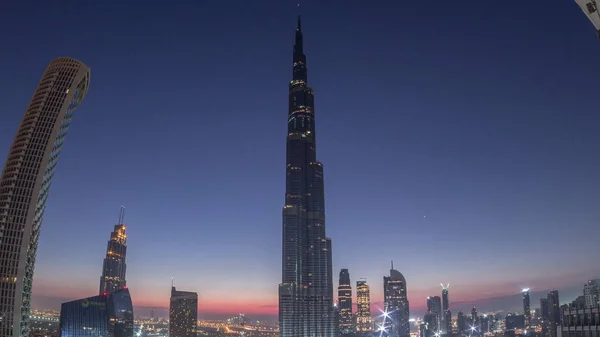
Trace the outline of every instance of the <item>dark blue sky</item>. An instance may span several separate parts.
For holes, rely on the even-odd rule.
[[[388,272],[390,259],[407,278],[411,307],[424,307],[424,296],[438,293],[439,282],[450,282],[456,301],[514,293],[525,286],[535,289],[576,285],[600,273],[597,266],[581,262],[598,255],[600,184],[598,93],[600,43],[593,28],[574,1],[529,2],[525,1],[302,1],[303,26],[310,84],[315,89],[318,155],[325,167],[328,234],[333,238],[334,268],[349,268],[353,282],[364,276],[372,283],[374,303],[381,300],[382,276]],[[280,275],[281,211],[284,200],[284,169],[287,98],[296,10],[296,1],[265,0],[257,1],[182,1],[166,2],[66,1],[5,4],[0,12],[0,103],[0,149],[5,157],[29,99],[48,62],[57,56],[73,56],[92,68],[90,91],[74,118],[52,188],[39,249],[34,294],[74,298],[93,294],[97,289],[106,242],[124,204],[129,235],[128,282],[137,305],[166,305],[172,276],[179,287],[198,291],[203,311],[223,311],[274,312]],[[242,283],[245,291],[231,294]]]

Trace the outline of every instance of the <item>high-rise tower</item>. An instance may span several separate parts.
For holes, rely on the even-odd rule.
[[[342,269],[339,276],[338,297],[339,321],[339,329],[342,334],[347,334],[352,332],[353,323],[352,310],[352,290],[350,281],[350,277],[348,269]]]
[[[558,333],[557,333],[560,328],[561,322],[561,311],[560,307],[559,294],[557,290],[553,290],[548,293],[547,298],[549,315],[549,329],[548,333],[550,337],[557,337]]]
[[[197,337],[197,320],[198,296],[197,292],[179,291],[172,285],[171,290],[169,317],[169,337]]]
[[[410,332],[409,317],[409,303],[407,297],[406,281],[403,275],[398,271],[393,268],[393,262],[390,271],[390,276],[384,276],[384,307],[390,318],[391,324],[389,332],[389,336],[394,337],[409,337]]]
[[[433,315],[435,318],[431,324],[430,328],[434,333],[438,334],[441,332],[442,324],[442,307],[441,298],[438,296],[427,297],[427,305],[428,313]]]
[[[372,331],[373,325],[370,308],[371,304],[370,299],[370,288],[366,281],[367,280],[358,280],[357,283],[357,303],[356,324],[356,328],[357,332],[368,332]]]
[[[33,274],[40,231],[49,190],[62,146],[74,112],[87,93],[90,79],[90,69],[80,61],[70,58],[62,57],[54,60],[48,66],[39,83],[18,129],[0,179],[0,234],[2,241],[0,248],[0,296],[0,337],[28,336]]]
[[[523,307],[525,322],[525,327],[528,329],[531,321],[531,315],[530,294],[530,288],[526,288],[522,290],[523,303]]]
[[[451,312],[449,308],[449,283],[446,285],[440,283],[442,290],[442,308],[443,312],[442,323],[442,333],[445,334],[451,333],[451,323],[452,325],[451,316],[452,318]]]
[[[323,167],[316,157],[316,141],[313,90],[308,86],[307,79],[306,57],[303,51],[303,39],[300,17],[298,18],[293,55],[293,77],[289,85],[289,107],[287,123],[286,182],[285,205],[283,209],[283,231],[282,282],[279,286],[279,321],[281,337],[332,337],[334,332],[333,290],[332,271],[331,239],[326,237],[323,173]]]
[[[124,224],[124,207],[121,207],[118,224],[114,228],[107,245],[107,249],[106,256],[103,263],[103,270],[100,282],[99,294],[111,293],[123,289],[126,285],[126,238],[126,227]]]

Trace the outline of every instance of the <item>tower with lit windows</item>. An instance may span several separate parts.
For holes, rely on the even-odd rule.
[[[531,321],[531,315],[530,294],[530,289],[526,288],[522,290],[523,308],[524,315],[525,321],[525,327],[528,329]]]
[[[393,268],[393,261],[392,263],[389,276],[384,276],[383,288],[384,292],[384,305],[385,311],[389,317],[391,322],[389,330],[389,335],[393,337],[409,337],[410,332],[409,317],[409,304],[407,296],[407,290],[406,281],[403,275],[398,271]]]
[[[282,281],[279,285],[279,336],[284,337],[332,337],[336,332],[334,309],[331,240],[326,236],[323,169],[322,163],[317,160],[314,100],[314,92],[308,85],[307,77],[306,56],[303,51],[303,38],[300,17],[298,18],[293,55],[293,77],[289,84],[289,103],[287,121],[286,162],[286,184],[285,205],[283,209],[282,254]]]
[[[29,333],[29,319],[31,304],[32,283],[38,244],[46,202],[61,150],[74,112],[83,100],[89,88],[90,70],[85,64],[73,58],[61,57],[50,62],[39,83],[27,108],[10,149],[0,180],[0,236],[2,240],[0,247],[0,323],[0,337],[27,337]]]
[[[352,290],[350,281],[350,277],[348,269],[342,269],[339,276],[338,297],[339,323],[339,329],[342,334],[347,334],[352,332],[353,328],[352,305]]]
[[[126,227],[124,223],[124,209],[122,206],[119,217],[119,223],[115,226],[108,242],[106,256],[103,263],[103,269],[100,281],[99,294],[111,293],[117,291],[126,287],[126,256],[127,242]]]
[[[356,287],[357,297],[356,329],[357,332],[369,332],[373,330],[373,322],[372,322],[370,306],[371,306],[370,295],[370,288],[366,281],[367,280],[359,280]]]

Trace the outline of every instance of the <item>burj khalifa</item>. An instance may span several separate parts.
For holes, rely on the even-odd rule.
[[[286,186],[285,205],[283,209],[283,236],[282,281],[279,287],[279,337],[335,337],[334,318],[331,239],[326,237],[323,171],[323,164],[317,160],[314,101],[314,92],[308,85],[306,59],[303,49],[303,36],[299,15],[293,51],[293,77],[289,85],[289,110],[287,124],[286,175]]]

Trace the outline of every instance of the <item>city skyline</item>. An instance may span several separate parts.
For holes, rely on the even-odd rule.
[[[427,13],[424,3],[377,9],[351,4],[306,2],[303,6],[305,24],[311,47],[311,85],[316,89],[319,110],[319,153],[326,163],[328,235],[333,237],[334,285],[340,268],[348,268],[355,279],[368,278],[373,305],[383,301],[382,277],[387,274],[389,259],[406,278],[411,311],[424,307],[424,297],[439,295],[439,282],[451,282],[451,305],[480,298],[517,294],[524,287],[542,291],[579,286],[600,274],[599,270],[564,263],[574,257],[600,252],[589,240],[597,234],[598,176],[593,172],[599,160],[591,155],[600,141],[591,125],[596,124],[593,76],[599,66],[578,64],[581,56],[599,54],[600,46],[577,5],[566,2],[543,7],[525,3],[515,12],[510,4],[495,4],[496,21],[476,31],[468,25],[480,24],[476,9],[458,9],[440,2],[440,12],[454,14],[419,23],[408,14]],[[153,25],[144,19],[129,20],[138,7],[126,3],[120,13],[110,13],[106,4],[96,3],[77,8],[84,14],[55,28],[42,13],[54,11],[48,3],[32,9],[16,3],[0,18],[7,31],[21,31],[22,37],[5,37],[4,44],[16,46],[15,55],[1,55],[3,71],[15,81],[1,84],[6,121],[0,125],[0,150],[4,158],[41,72],[49,61],[60,55],[76,56],[95,70],[91,94],[69,137],[75,139],[62,157],[45,218],[34,282],[34,297],[55,296],[63,301],[86,297],[98,291],[98,272],[106,246],[106,225],[114,222],[114,208],[126,203],[129,210],[128,281],[135,305],[168,307],[168,286],[173,276],[182,289],[198,291],[200,308],[209,312],[239,311],[275,314],[278,298],[273,286],[280,281],[280,222],[284,149],[280,122],[287,106],[284,88],[289,81],[289,44],[295,24],[295,4],[268,2],[231,8],[216,4],[175,10],[146,6],[142,12],[162,19]],[[569,252],[547,252],[548,240],[584,230],[589,234]],[[228,292],[237,273],[247,275],[250,291],[234,298]],[[440,262],[438,251],[423,252],[419,246],[426,240],[451,242]],[[68,42],[46,43],[49,34],[66,36],[72,31],[80,46]],[[456,265],[469,264],[474,254],[487,261],[470,274]],[[25,13],[39,19],[32,30],[30,21],[18,22],[7,13]],[[74,276],[67,286],[55,270],[60,267],[62,272]],[[548,27],[547,18],[559,18],[568,24]],[[337,12],[341,23],[328,28],[327,20]],[[509,250],[510,244],[526,247],[518,256]],[[377,20],[391,24],[390,31],[375,27]],[[528,256],[527,265],[514,265],[524,254]],[[245,135],[250,127],[256,134],[251,143]],[[452,21],[455,16],[468,17],[462,25]],[[175,249],[157,248],[156,239]],[[108,16],[115,24],[112,28],[103,25]],[[490,273],[507,270],[500,279]],[[401,237],[406,247],[392,244]],[[135,30],[145,22],[148,32]],[[557,275],[552,281],[538,275]],[[498,24],[511,18],[512,26]],[[102,27],[100,34],[88,27]],[[256,84],[248,89],[245,79]],[[207,35],[211,27],[219,34]],[[184,13],[196,13],[202,20]],[[416,34],[404,34],[412,27]]]

